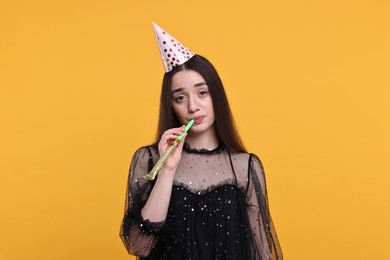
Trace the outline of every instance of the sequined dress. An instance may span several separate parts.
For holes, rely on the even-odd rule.
[[[154,182],[145,180],[144,176],[148,173],[158,159],[158,152],[156,148],[147,146],[138,149],[134,155],[130,167],[124,217],[121,226],[120,235],[125,246],[129,253],[137,256],[141,259],[185,259],[198,260],[235,259],[239,260],[248,259],[283,259],[282,253],[269,211],[264,173],[261,162],[257,156],[253,154],[233,152],[222,146],[210,151],[192,149],[185,143],[180,163],[175,175],[169,208],[166,220],[162,222],[154,223],[142,218],[141,211],[153,187]]]

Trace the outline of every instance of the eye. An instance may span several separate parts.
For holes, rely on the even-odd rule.
[[[204,90],[202,90],[197,94],[201,97],[206,96],[208,93],[208,91]]]
[[[185,101],[185,96],[183,95],[179,95],[181,96],[177,96],[175,99],[176,102],[181,103]]]

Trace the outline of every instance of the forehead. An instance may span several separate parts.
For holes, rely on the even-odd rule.
[[[202,82],[205,82],[204,78],[197,72],[192,70],[183,70],[185,71],[180,71],[173,75],[171,83],[171,89],[173,90],[177,88],[193,87],[195,85]]]

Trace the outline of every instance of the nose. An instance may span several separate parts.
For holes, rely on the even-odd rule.
[[[199,105],[195,97],[190,97],[189,99],[188,106],[188,110],[190,113],[194,113],[198,111],[199,109]]]

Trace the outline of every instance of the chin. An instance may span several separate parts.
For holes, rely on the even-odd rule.
[[[212,130],[213,126],[210,126],[205,124],[202,124],[198,125],[192,127],[192,132],[195,134],[199,134],[207,132],[211,130]]]

